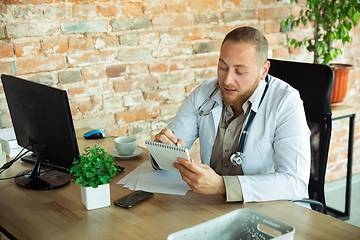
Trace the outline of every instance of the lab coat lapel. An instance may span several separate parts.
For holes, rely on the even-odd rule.
[[[217,134],[218,126],[219,124],[222,112],[223,105],[222,102],[222,96],[220,92],[215,99],[213,99],[217,102],[217,106],[212,110],[211,114],[213,119],[214,127],[215,137]],[[220,91],[220,89],[218,90]]]
[[[266,85],[266,84],[265,80],[260,80],[259,84],[259,88],[257,92],[256,96],[252,104],[251,110],[257,113],[259,106],[260,101],[265,89]],[[245,120],[243,124],[241,132],[242,131],[246,125],[248,121],[249,117],[250,114],[249,113]],[[241,136],[240,134],[239,141]]]

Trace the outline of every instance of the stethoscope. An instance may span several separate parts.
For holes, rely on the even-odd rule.
[[[236,166],[237,165],[241,165],[245,158],[243,151],[244,151],[245,141],[250,127],[256,114],[255,110],[251,110],[249,115],[248,120],[240,136],[240,139],[239,146],[236,153],[233,153],[230,158],[231,163]],[[209,100],[214,100],[220,92],[220,89],[218,85],[217,85],[213,91],[205,101],[199,106],[198,110],[198,114],[201,116],[207,116],[217,105],[216,101],[209,111],[205,113],[202,109],[211,101]],[[265,79],[266,85],[259,103],[258,108],[259,108],[261,104],[268,89],[269,83],[269,81],[268,74]]]

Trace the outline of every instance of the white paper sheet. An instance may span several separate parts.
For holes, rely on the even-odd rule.
[[[117,182],[117,184],[125,184],[127,183],[132,179],[139,174],[140,174],[141,166],[141,165],[139,166],[131,172],[129,173],[124,177]],[[144,164],[146,161],[143,163]]]
[[[119,184],[124,184],[124,188],[128,188],[131,190],[140,190],[152,192],[157,193],[171,194],[180,195],[185,195],[190,188],[181,178],[180,172],[174,172],[165,170],[159,171],[154,171],[149,161],[146,161],[133,171],[116,183]]]

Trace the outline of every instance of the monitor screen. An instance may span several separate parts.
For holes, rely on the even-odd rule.
[[[20,178],[14,179],[20,186],[33,189],[49,189],[59,187],[60,181],[56,176],[61,175],[67,175],[66,178],[70,181],[68,174],[55,171],[50,171],[41,175],[40,168],[43,161],[46,160],[55,165],[67,168],[71,167],[74,159],[78,157],[79,153],[76,137],[71,114],[66,91],[15,77],[2,74],[1,78],[12,122],[19,145],[36,153],[37,161],[32,172],[22,177],[27,179],[18,180]],[[45,185],[43,186],[23,186],[30,184],[22,182],[29,182],[37,177],[37,179],[32,181],[40,183],[32,183],[29,185]],[[49,179],[56,179],[55,182],[49,182],[45,175],[49,175]]]

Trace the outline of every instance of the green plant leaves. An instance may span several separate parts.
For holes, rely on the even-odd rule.
[[[70,168],[70,174],[75,177],[75,182],[85,187],[90,187],[97,188],[99,185],[108,183],[112,181],[118,171],[121,171],[117,168],[117,164],[113,165],[114,157],[110,155],[105,155],[107,154],[104,149],[99,147],[95,145],[91,150],[88,146],[84,149],[86,153],[79,155],[79,159],[74,159],[74,166]]]
[[[342,53],[340,49],[332,47],[335,40],[341,40],[344,45],[347,42],[351,42],[350,32],[356,25],[360,17],[360,5],[357,0],[338,0],[334,1],[328,0],[307,0],[305,14],[302,14],[303,10],[300,11],[300,17],[296,19],[291,15],[281,23],[283,26],[293,28],[300,25],[309,25],[309,23],[315,23],[314,32],[314,38],[312,41],[305,39],[301,41],[297,41],[293,39],[288,40],[288,45],[293,45],[296,47],[305,46],[307,50],[314,53],[314,63],[322,62],[323,64],[327,64],[332,60]],[[299,2],[296,0],[290,0],[290,3]]]

